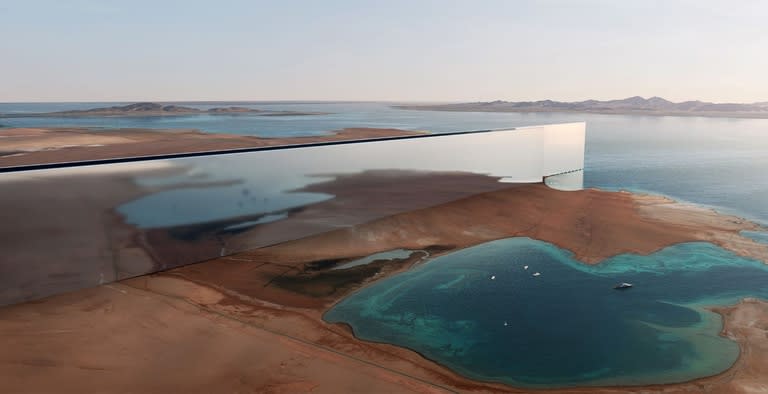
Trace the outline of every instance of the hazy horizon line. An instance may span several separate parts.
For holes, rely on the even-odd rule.
[[[637,97],[648,99],[656,97],[664,99],[673,103],[679,103],[691,101],[698,101],[719,104],[751,104],[768,102],[768,97],[763,101],[740,102],[732,101],[709,101],[702,99],[689,99],[677,101],[667,99],[661,96],[628,95],[620,98],[601,99],[591,98],[572,100],[565,100],[550,98],[528,99],[519,99],[465,100],[400,100],[384,99],[380,100],[348,99],[172,99],[160,99],[154,100],[150,99],[100,100],[49,100],[31,101],[27,100],[19,101],[0,101],[0,104],[46,104],[69,103],[75,104],[104,103],[225,103],[271,103],[304,104],[359,103],[397,103],[401,104],[418,103],[471,103],[501,101],[510,102],[535,102],[548,100],[569,103],[586,101],[590,100],[603,101],[622,100]]]

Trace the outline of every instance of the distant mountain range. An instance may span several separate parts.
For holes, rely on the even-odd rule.
[[[676,103],[659,97],[644,98],[639,96],[635,96],[624,99],[603,101],[597,100],[590,100],[574,102],[565,102],[549,100],[513,102],[506,101],[476,102],[449,104],[425,105],[401,105],[397,108],[420,110],[461,111],[496,112],[571,112],[617,114],[679,115],[686,116],[727,116],[757,118],[768,118],[768,102],[760,102],[748,104],[728,103],[717,103],[698,101],[688,101]]]
[[[203,110],[201,109],[176,105],[166,105],[149,102],[142,102],[119,106],[104,107],[81,110],[76,110],[40,113],[0,114],[0,118],[19,117],[105,117],[116,116],[120,117],[127,116],[172,116],[204,114],[245,114],[265,116],[315,115],[326,114],[317,112],[273,111],[266,111],[257,109],[233,106],[227,107],[217,107]]]

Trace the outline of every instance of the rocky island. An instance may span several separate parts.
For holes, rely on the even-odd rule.
[[[322,115],[327,113],[315,112],[283,111],[270,111],[238,106],[218,107],[207,109],[201,109],[171,104],[163,104],[151,102],[141,102],[126,105],[95,108],[83,110],[74,110],[39,113],[5,114],[0,114],[0,117],[10,118],[13,117],[113,117],[136,116],[180,116],[208,114],[225,114],[229,115],[236,114],[242,114],[262,116],[290,116],[313,115]]]

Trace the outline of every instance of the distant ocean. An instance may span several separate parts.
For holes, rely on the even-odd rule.
[[[720,372],[731,365],[739,353],[737,344],[719,336],[721,318],[701,306],[730,304],[745,296],[768,297],[768,269],[763,263],[741,258],[706,242],[676,245],[649,256],[621,255],[593,268],[574,261],[569,253],[549,244],[522,237],[487,243],[444,256],[402,274],[380,281],[345,299],[326,314],[326,320],[348,322],[360,337],[409,347],[467,376],[525,386],[640,384],[681,381]],[[59,126],[166,128],[191,128],[209,132],[274,137],[323,134],[350,126],[423,130],[437,133],[581,121],[588,122],[584,187],[652,193],[713,208],[768,225],[768,119],[746,119],[555,113],[473,113],[400,110],[383,103],[236,103],[245,106],[273,110],[331,112],[327,115],[266,117],[243,115],[209,115],[158,117],[88,118],[0,118],[0,124],[8,127]],[[44,112],[118,105],[114,103],[0,104],[0,113]],[[129,217],[152,211],[141,205],[165,198],[178,199],[191,192],[204,196],[205,191],[186,189],[145,197],[122,207]],[[621,280],[636,283],[636,288],[618,293],[610,287]],[[768,242],[766,233],[757,232],[748,234],[761,242]],[[203,108],[229,104],[183,104]],[[213,214],[226,216],[228,211]]]

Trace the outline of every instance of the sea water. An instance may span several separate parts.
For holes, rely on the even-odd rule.
[[[718,335],[722,327],[720,316],[702,308],[701,301],[718,305],[731,304],[746,296],[768,297],[768,270],[763,263],[739,257],[709,243],[689,243],[674,245],[649,256],[620,255],[592,267],[572,259],[571,254],[551,244],[527,238],[512,238],[487,243],[449,254],[360,290],[339,303],[324,316],[327,321],[349,323],[358,337],[366,340],[396,344],[410,348],[471,378],[502,382],[517,386],[548,387],[580,385],[626,385],[679,382],[719,373],[731,366],[739,354],[738,344]],[[635,286],[627,290],[615,290],[614,284],[630,282]]]

